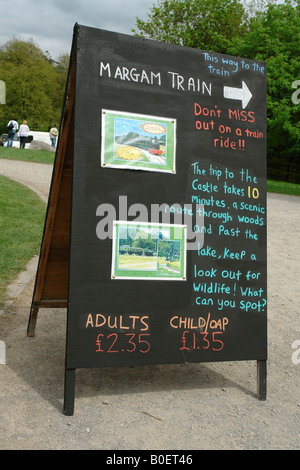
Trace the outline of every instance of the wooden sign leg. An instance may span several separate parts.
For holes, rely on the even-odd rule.
[[[65,369],[65,379],[64,400],[64,409],[63,411],[64,415],[68,416],[72,416],[74,413],[75,388],[75,369]]]
[[[267,388],[267,361],[265,360],[258,360],[257,363],[257,396],[258,400],[262,400],[260,401],[266,400]]]
[[[70,68],[62,118],[60,135],[56,152],[45,220],[43,237],[40,251],[39,262],[36,277],[27,331],[29,337],[34,336],[39,308],[66,308],[68,295],[68,269],[71,204],[73,141],[74,123],[73,119],[74,97],[75,63],[74,52],[71,56]]]
[[[35,329],[37,318],[39,308],[38,307],[34,307],[32,306],[30,311],[30,315],[28,325],[27,332],[27,336],[32,337],[33,337],[35,333]]]

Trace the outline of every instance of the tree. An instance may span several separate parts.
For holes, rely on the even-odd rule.
[[[292,96],[294,92],[293,86],[300,78],[299,58],[300,46],[300,21],[299,0],[294,1],[286,0],[278,4],[273,0],[249,0],[244,2],[236,0],[161,0],[151,10],[148,21],[143,21],[137,18],[137,27],[139,31],[132,30],[136,35],[167,42],[251,59],[265,61],[267,65],[267,85],[268,167],[273,163],[289,166],[288,173],[295,170],[295,164],[299,163],[300,145],[299,104],[292,101]],[[300,182],[300,166],[298,170]],[[287,173],[286,179],[290,179]]]
[[[148,22],[137,18],[136,21],[138,31],[132,30],[138,36],[175,44],[217,52],[225,52],[231,41],[233,35],[241,35],[245,32],[247,15],[242,3],[238,0],[159,0],[158,5],[151,8]]]
[[[55,71],[55,86],[51,86],[51,97],[54,110],[54,118],[53,120],[59,123],[62,108],[63,104],[65,90],[67,77],[68,73],[70,57],[68,53],[64,53],[59,55],[57,59],[53,64]]]
[[[241,38],[234,38],[228,52],[234,55],[238,55],[248,58],[265,61],[267,65],[267,113],[268,135],[268,163],[270,167],[273,163],[288,164],[291,170],[295,164],[299,163],[300,143],[299,105],[292,102],[292,85],[300,76],[299,54],[300,50],[300,16],[299,1],[293,2],[287,0],[283,3],[268,5],[267,9],[258,13],[252,18],[247,32]],[[286,179],[288,179],[289,169],[287,169]]]
[[[32,131],[43,126],[47,128],[54,121],[59,121],[61,110],[64,89],[58,80],[59,72],[35,43],[31,38],[25,41],[12,37],[0,50],[0,79],[4,81],[6,85],[6,105],[0,107],[0,117],[2,130],[6,130],[6,122],[14,116],[17,116],[20,122],[26,118]]]
[[[138,232],[132,245],[135,248],[139,248],[148,249],[154,251],[156,248],[156,242],[153,240],[152,239],[150,235],[142,231],[141,231],[139,232]]]

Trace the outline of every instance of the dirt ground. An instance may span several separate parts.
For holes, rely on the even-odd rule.
[[[63,410],[66,309],[40,309],[38,318],[35,337],[29,338],[26,333],[37,262],[37,256],[29,263],[27,272],[22,273],[10,288],[11,301],[0,315],[0,341],[5,342],[6,362],[0,365],[0,449],[15,450],[120,450],[272,450],[295,450],[300,448],[300,351],[300,322],[299,268],[300,254],[300,198],[272,194],[268,194],[268,361],[267,401],[259,401],[256,396],[256,361],[92,369],[80,369],[76,371],[75,406],[74,416],[64,416]],[[48,165],[6,163],[0,160],[0,173],[18,180],[47,196],[52,168]],[[293,348],[295,340],[299,340],[297,348]]]

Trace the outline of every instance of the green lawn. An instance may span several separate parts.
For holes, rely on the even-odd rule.
[[[267,181],[267,191],[269,192],[285,194],[290,195],[300,196],[300,186],[299,184],[287,183],[282,181],[268,180]]]
[[[158,263],[157,269],[157,273],[162,275],[164,274],[168,274],[169,276],[176,275],[180,274],[180,261],[171,261],[173,262],[168,261],[167,262],[165,258],[159,258]]]
[[[0,158],[1,158],[26,161],[50,164],[53,164],[55,156],[55,152],[50,152],[43,150],[34,150],[14,148],[9,148],[0,146]]]
[[[33,192],[24,186],[0,175],[0,282],[0,305],[3,305],[6,298],[6,286],[17,277],[18,273],[24,269],[27,263],[34,255],[39,253],[42,236],[46,206],[44,202]]]
[[[133,255],[121,254],[119,256],[119,262],[118,269],[131,269],[135,271],[140,270],[156,270],[157,261],[157,257],[155,256],[153,257]]]

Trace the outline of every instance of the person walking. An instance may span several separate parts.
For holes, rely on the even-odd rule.
[[[25,144],[26,144],[29,132],[29,128],[25,119],[21,125],[20,124],[19,132],[20,144],[20,148],[25,148]]]
[[[56,123],[50,130],[49,134],[51,142],[52,147],[54,147],[55,149],[56,144],[56,140],[58,135],[58,131]]]
[[[12,147],[14,138],[17,131],[18,131],[19,127],[16,116],[13,119],[9,121],[7,126],[8,132],[7,148],[8,147]]]

